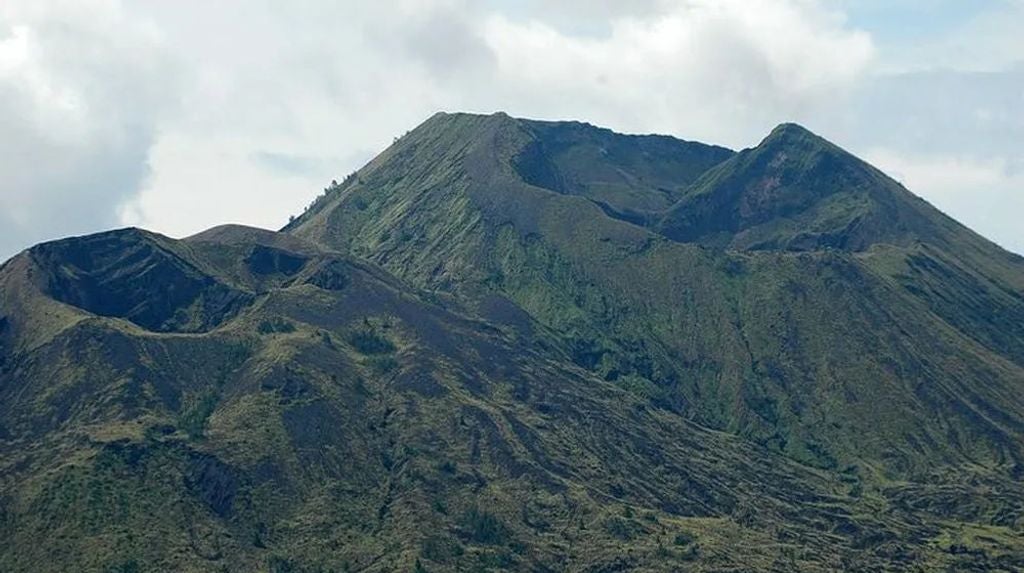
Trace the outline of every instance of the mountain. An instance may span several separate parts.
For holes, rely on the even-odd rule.
[[[650,397],[654,403],[713,428],[731,431],[788,453],[803,462],[826,466],[867,465],[900,478],[927,471],[938,458],[1013,466],[1020,458],[1021,369],[1022,261],[971,233],[862,162],[797,126],[780,126],[757,148],[731,155],[694,181],[696,167],[680,169],[679,179],[692,181],[678,193],[678,202],[644,226],[619,218],[594,197],[536,185],[520,171],[524,153],[532,164],[556,164],[557,158],[538,158],[535,150],[553,147],[537,137],[565,129],[502,116],[438,115],[407,136],[287,228],[289,233],[367,257],[417,287],[453,293],[464,300],[481,301],[497,295],[508,299],[550,330],[573,361],[599,376]],[[700,240],[721,234],[777,236],[751,247],[743,241]],[[793,236],[793,228],[816,229],[839,238],[823,242]],[[707,231],[690,230],[681,213],[698,212]],[[831,216],[833,205],[861,205],[843,218]],[[624,180],[652,170],[640,161]],[[766,181],[779,181],[772,195],[760,195]]]
[[[581,123],[527,121],[504,115],[436,114],[325,194],[280,232],[225,225],[179,241],[132,228],[38,245],[0,266],[0,567],[6,571],[563,571],[797,571],[1014,570],[1024,567],[1024,262],[956,223],[872,167],[797,125],[781,125],[757,147],[739,152],[663,136],[627,136]]]

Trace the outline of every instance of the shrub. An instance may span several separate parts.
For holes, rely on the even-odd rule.
[[[186,409],[179,416],[177,422],[178,427],[182,430],[192,439],[200,439],[204,436],[208,420],[216,407],[218,400],[217,393],[211,390],[203,393]]]
[[[474,507],[464,513],[459,525],[470,540],[477,543],[494,545],[504,543],[509,534],[508,530],[498,517],[491,513]]]
[[[261,334],[284,333],[294,332],[296,329],[294,325],[289,321],[279,318],[264,319],[258,324],[257,331]]]
[[[300,569],[294,562],[286,558],[278,556],[272,556],[268,559],[267,563],[270,573],[299,573]]]
[[[439,514],[448,515],[448,507],[444,500],[439,499],[435,499],[432,503],[432,510]]]
[[[133,559],[115,565],[109,566],[105,571],[105,573],[138,573],[141,569],[137,561]]]
[[[633,539],[638,536],[642,529],[639,524],[631,519],[622,518],[617,516],[607,519],[604,523],[604,528],[608,533],[614,537],[624,541],[628,541]]]
[[[687,532],[681,532],[677,533],[673,541],[676,546],[683,546],[691,544],[695,541],[695,537],[691,534]]]
[[[432,561],[440,563],[445,563],[464,554],[464,550],[458,542],[448,537],[434,535],[425,539],[421,547],[421,556]]]
[[[365,355],[388,354],[395,351],[395,347],[392,342],[371,328],[364,327],[351,333],[349,337],[349,342],[352,347],[359,352]]]

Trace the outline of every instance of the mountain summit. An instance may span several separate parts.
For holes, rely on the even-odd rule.
[[[583,123],[437,113],[327,192],[280,232],[228,225],[180,241],[132,228],[38,245],[0,266],[0,567],[6,571],[535,571],[716,570],[797,571],[1016,570],[1024,566],[1024,263],[936,210],[881,172],[802,127],[784,123],[753,149],[738,151],[656,135],[623,135]]]
[[[778,126],[758,147],[743,151],[709,171],[687,190],[660,222],[659,230],[674,240],[750,250],[780,249],[789,250],[812,250],[826,248],[860,251],[880,243],[905,246],[921,240],[945,240],[943,228],[951,223],[939,212],[869,165],[794,123]]]

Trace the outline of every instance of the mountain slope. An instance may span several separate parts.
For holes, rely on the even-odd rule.
[[[871,246],[889,250],[918,248],[933,237],[934,249],[955,241],[946,228],[962,229],[942,216],[931,222],[931,208],[871,168],[798,127],[782,126],[757,149],[731,157],[699,178],[663,219],[678,215],[687,203],[710,192],[721,213],[740,213],[746,186],[736,182],[721,187],[709,183],[753,178],[762,168],[781,169],[786,178],[776,197],[762,198],[753,220],[737,219],[722,228],[743,235],[742,225],[775,230],[796,228],[784,213],[823,214],[818,203],[866,205],[863,211],[838,220],[834,229],[853,229],[835,245],[849,248],[796,254],[788,252],[789,239],[768,242],[782,249],[743,253],[703,248],[660,226],[668,237],[610,215],[588,198],[555,192],[525,182],[515,167],[524,149],[545,148],[531,122],[500,116],[455,115],[434,117],[362,169],[353,184],[325,197],[321,206],[288,228],[289,233],[366,256],[419,286],[479,301],[496,294],[507,298],[556,335],[562,348],[576,363],[671,410],[708,425],[737,433],[785,452],[803,462],[829,467],[861,464],[894,476],[921,475],[939,460],[978,463],[1005,471],[1020,464],[1023,372],[1014,349],[1022,339],[1011,333],[1002,345],[989,345],[970,327],[986,321],[953,296],[947,307],[967,316],[959,324],[933,310],[882,267]],[[1002,272],[1018,281],[1024,274],[1011,260]],[[993,246],[981,245],[989,259],[1011,258]],[[820,190],[820,182],[834,180],[857,185]],[[1003,306],[1021,312],[1012,293]],[[775,162],[780,153],[793,155],[791,161]]]
[[[862,260],[875,271],[889,278],[959,331],[1018,364],[1024,364],[1024,259],[1006,252],[951,219],[874,168],[799,126],[786,124],[776,128],[759,146],[742,152],[710,170],[682,193],[683,197],[657,222],[657,231],[674,240],[742,250],[819,250],[828,248],[863,253]]]
[[[829,247],[860,252],[877,243],[904,245],[920,240],[935,241],[943,234],[934,223],[939,214],[932,208],[875,169],[794,123],[778,126],[759,146],[740,153],[703,175],[669,211],[659,225],[659,231],[674,240],[750,250],[780,249],[791,250],[813,250]]]
[[[0,266],[0,569],[7,571],[622,571],[798,571],[1015,570],[1023,568],[1024,336],[1019,330],[1024,273],[1021,261],[960,226],[852,156],[796,126],[782,126],[756,148],[739,152],[657,136],[623,136],[585,124],[520,120],[505,115],[437,114],[326,194],[281,232],[223,225],[180,241],[132,228],[38,245]]]
[[[180,242],[131,229],[40,246],[11,261],[0,274],[3,300],[5,365],[0,378],[3,466],[3,545],[0,560],[5,570],[350,570],[391,571],[426,564],[433,570],[476,568],[555,570],[649,569],[742,567],[782,571],[979,562],[977,555],[953,556],[942,546],[947,517],[921,514],[909,520],[900,504],[922,494],[903,490],[879,513],[878,501],[849,495],[858,478],[817,472],[737,439],[686,422],[560,360],[523,316],[515,333],[429,301],[372,266],[273,233],[228,226]],[[104,269],[135,269],[177,291],[177,267],[139,263],[139,252],[190,260],[201,282],[243,293],[250,304],[205,333],[174,332],[133,322],[135,306],[106,317],[55,298],[41,278],[62,272],[72,263],[56,255],[84,250],[105,261]],[[1013,564],[1013,543],[998,540],[984,559]],[[42,335],[28,325],[56,313],[64,326]],[[1002,539],[1011,523],[970,527]],[[934,545],[905,549],[912,539],[934,539]],[[189,314],[205,316],[201,306],[183,302]],[[120,244],[120,261],[106,246]]]

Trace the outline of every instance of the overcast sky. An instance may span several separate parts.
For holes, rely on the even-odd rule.
[[[436,111],[506,112],[519,117],[582,120],[627,132],[658,132],[737,148],[753,146],[777,123],[794,120],[871,161],[942,209],[1007,248],[1024,254],[1024,0],[660,0],[529,1],[404,0],[385,2],[230,0],[1,0],[0,5],[0,260],[41,240],[134,224],[179,237],[228,221],[277,229],[335,178],[341,178]]]

